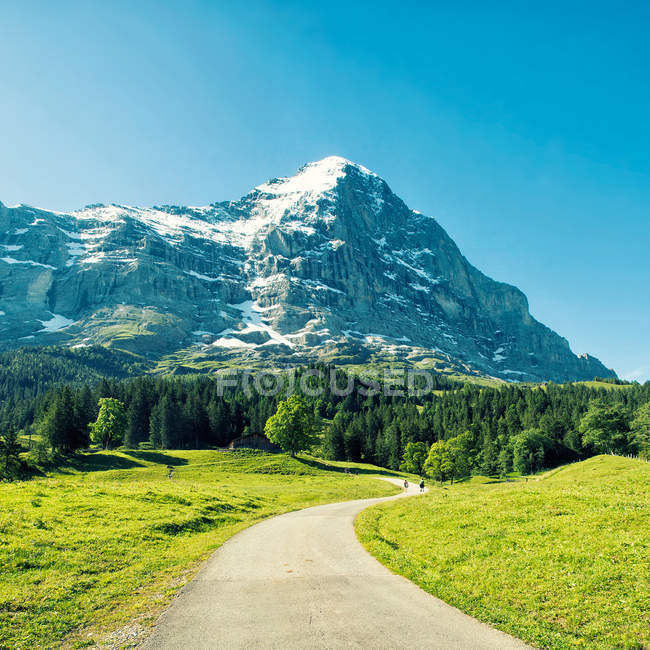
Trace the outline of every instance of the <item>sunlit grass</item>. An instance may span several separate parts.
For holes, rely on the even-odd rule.
[[[0,484],[0,647],[28,648],[91,643],[136,617],[142,625],[149,623],[196,570],[201,560],[237,531],[269,515],[327,502],[387,495],[398,491],[392,485],[364,476],[355,477],[332,471],[314,459],[290,459],[286,455],[255,452],[177,451],[170,452],[140,451],[87,454],[48,477],[22,483]],[[173,480],[168,479],[167,464],[175,468]]]
[[[381,504],[364,511],[357,520],[357,531],[363,544],[387,566],[417,583],[425,590],[476,617],[542,648],[650,648],[650,463],[612,456],[600,456],[565,468],[539,480],[486,484],[475,481],[444,488],[436,487],[425,497]]]

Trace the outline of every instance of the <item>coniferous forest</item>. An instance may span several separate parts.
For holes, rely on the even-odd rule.
[[[456,474],[504,475],[511,471],[532,472],[602,453],[647,455],[650,424],[650,383],[604,387],[586,384],[504,385],[497,388],[463,384],[440,375],[434,378],[434,391],[419,395],[385,395],[383,391],[367,391],[368,384],[337,369],[335,386],[355,385],[346,396],[332,390],[326,367],[320,367],[322,378],[310,376],[301,388],[300,376],[315,369],[299,369],[291,386],[313,408],[322,425],[321,443],[316,452],[332,459],[369,462],[392,469],[403,469],[404,451],[410,443],[423,443],[426,450],[435,442],[442,453],[446,447],[456,457]],[[50,352],[21,352],[22,375],[6,371],[0,376],[2,446],[17,448],[17,439],[40,461],[67,455],[101,441],[92,435],[101,400],[108,398],[124,410],[124,424],[119,438],[102,442],[111,447],[174,449],[217,448],[226,446],[237,437],[263,432],[266,423],[288,391],[256,391],[249,385],[223,386],[214,376],[162,377],[145,376],[129,377],[135,370],[126,358],[115,358],[98,349],[55,360]],[[42,381],[26,391],[30,373],[41,373]]]

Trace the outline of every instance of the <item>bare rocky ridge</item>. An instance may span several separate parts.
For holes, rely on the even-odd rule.
[[[0,342],[4,348],[65,342],[71,345],[104,344],[167,360],[168,365],[192,363],[300,363],[317,359],[339,363],[390,361],[517,380],[575,380],[615,375],[592,356],[572,354],[567,341],[531,317],[526,297],[518,288],[492,280],[471,266],[436,220],[409,209],[376,174],[337,156],[301,167],[296,176],[268,181],[238,201],[194,208],[171,206],[144,208],[114,205],[93,205],[67,215],[22,205],[8,208],[0,203]]]

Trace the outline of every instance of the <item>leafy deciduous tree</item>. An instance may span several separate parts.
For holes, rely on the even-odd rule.
[[[312,408],[298,395],[293,395],[278,404],[276,413],[267,420],[265,428],[265,433],[269,440],[279,445],[283,450],[289,451],[293,457],[298,452],[308,449],[317,442],[316,434],[318,427],[318,421]]]
[[[100,398],[99,403],[99,413],[96,421],[91,426],[91,439],[95,442],[101,443],[104,449],[109,449],[121,443],[128,423],[125,406],[122,402],[114,398]]]
[[[447,441],[447,450],[451,460],[450,475],[453,484],[454,479],[466,477],[470,475],[471,463],[471,436],[468,431],[458,436],[451,438]]]
[[[582,435],[583,444],[594,449],[596,453],[626,453],[629,449],[629,415],[626,409],[619,404],[608,405],[600,401],[595,401],[590,406],[580,421],[579,430]]]
[[[542,431],[538,429],[527,429],[514,437],[513,448],[513,465],[515,469],[523,474],[534,472],[538,470],[543,466],[546,449],[548,445],[548,440]]]
[[[399,470],[423,476],[424,466],[427,458],[428,452],[427,444],[424,442],[409,442],[405,448],[402,460],[399,467]]]
[[[428,476],[443,483],[451,474],[453,467],[453,460],[446,441],[440,440],[432,444],[425,462],[424,469]]]

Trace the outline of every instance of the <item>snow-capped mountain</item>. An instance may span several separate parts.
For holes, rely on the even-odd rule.
[[[531,317],[525,295],[513,286],[491,280],[470,265],[435,219],[408,208],[374,172],[334,155],[303,167],[292,177],[269,180],[236,202],[217,203],[204,207],[92,205],[72,213],[53,212],[22,205],[10,208],[0,204],[0,337],[2,347],[66,342],[71,345],[105,344],[162,359],[168,367],[190,363],[194,366],[255,362],[300,363],[317,359],[338,363],[391,361],[517,380],[570,380],[613,375],[595,357],[572,354],[567,341]]]

